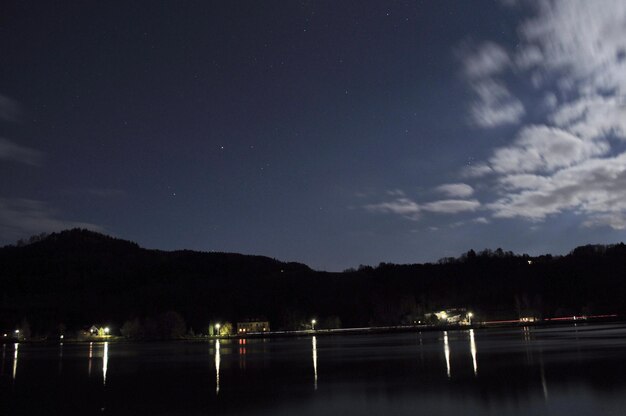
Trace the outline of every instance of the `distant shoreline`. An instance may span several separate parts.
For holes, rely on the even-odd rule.
[[[12,339],[2,339],[0,344],[4,345],[17,343],[22,344],[83,344],[95,342],[100,343],[105,342],[120,343],[131,342],[144,343],[167,342],[205,342],[219,340],[276,338],[317,336],[382,334],[395,333],[424,332],[466,330],[474,329],[478,330],[496,328],[546,327],[567,326],[574,324],[604,324],[626,322],[623,318],[617,315],[607,315],[599,317],[580,319],[566,319],[560,318],[530,322],[506,321],[482,322],[470,325],[409,325],[374,327],[288,331],[278,331],[259,333],[250,333],[243,335],[236,334],[228,336],[212,336],[208,335],[170,339],[131,339],[120,336],[96,337],[89,339],[74,339],[70,338],[58,339],[34,339],[23,341]]]

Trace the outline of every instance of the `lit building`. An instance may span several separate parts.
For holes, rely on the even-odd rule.
[[[249,333],[261,333],[270,331],[270,326],[268,321],[250,320],[249,321],[239,322],[237,324],[237,334],[241,335]]]
[[[471,325],[474,314],[470,312],[465,308],[453,308],[430,313],[426,313],[424,316],[424,320],[429,323],[434,324],[459,325]]]

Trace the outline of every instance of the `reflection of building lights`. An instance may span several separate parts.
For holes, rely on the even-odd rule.
[[[103,372],[103,384],[106,385],[106,381],[108,366],[108,342],[104,342],[103,361],[103,368],[102,366]]]
[[[89,344],[88,363],[88,374],[89,378],[91,376],[92,368],[93,348],[93,342],[90,342]]]
[[[19,345],[20,344],[16,343],[14,345],[14,356],[13,360],[12,379],[14,380],[16,379],[16,375],[18,358],[18,349]]]
[[[220,347],[220,340],[216,340],[215,347],[215,357],[216,379],[216,395],[220,394],[219,393],[220,387],[220,364],[221,360]],[[220,324],[216,325],[217,326]]]
[[[477,358],[477,350],[475,342],[474,333],[473,329],[470,329],[469,333],[470,337],[470,352],[471,352],[473,367],[475,377],[476,376],[478,371]]]
[[[444,353],[446,362],[446,366],[447,376],[449,379],[451,376],[450,353],[448,337],[447,331],[444,331]]]
[[[316,338],[314,335],[312,338],[312,357],[313,361],[314,377],[314,389],[317,390],[317,383],[318,379],[317,370],[317,343]]]

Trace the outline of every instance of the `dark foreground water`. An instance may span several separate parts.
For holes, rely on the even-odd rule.
[[[166,343],[106,343],[51,345],[8,344],[1,348],[0,389],[0,415],[88,415],[92,414],[173,415],[221,414],[266,415],[449,415],[626,415],[626,325],[582,325],[566,327],[434,332],[376,335],[336,336]]]

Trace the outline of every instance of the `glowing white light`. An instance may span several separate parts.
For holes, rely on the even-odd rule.
[[[444,331],[444,353],[446,362],[446,366],[447,376],[449,379],[451,376],[450,353],[448,337],[447,331]]]
[[[19,345],[20,344],[16,343],[14,345],[14,356],[13,360],[12,379],[14,380],[16,379],[16,375],[18,359],[18,349]]]
[[[312,338],[312,357],[313,361],[314,377],[314,390],[317,390],[317,383],[318,379],[317,368],[317,343],[316,338],[314,335]]]
[[[220,340],[216,340],[215,347],[215,357],[216,379],[216,395],[220,394],[219,393],[220,387],[220,364],[221,360],[220,347]],[[219,327],[219,324],[215,325]]]
[[[478,372],[477,357],[477,350],[475,342],[474,333],[473,329],[470,329],[469,333],[470,337],[470,348],[472,359],[474,374],[476,376]]]
[[[105,327],[104,329],[104,333],[107,334],[109,334],[110,330],[110,329],[109,327]]]
[[[93,342],[90,342],[89,344],[88,363],[88,374],[89,378],[91,376],[92,368],[93,348]]]
[[[106,385],[106,379],[108,367],[108,342],[104,342],[103,361],[103,365],[102,369],[103,373],[103,384]]]

